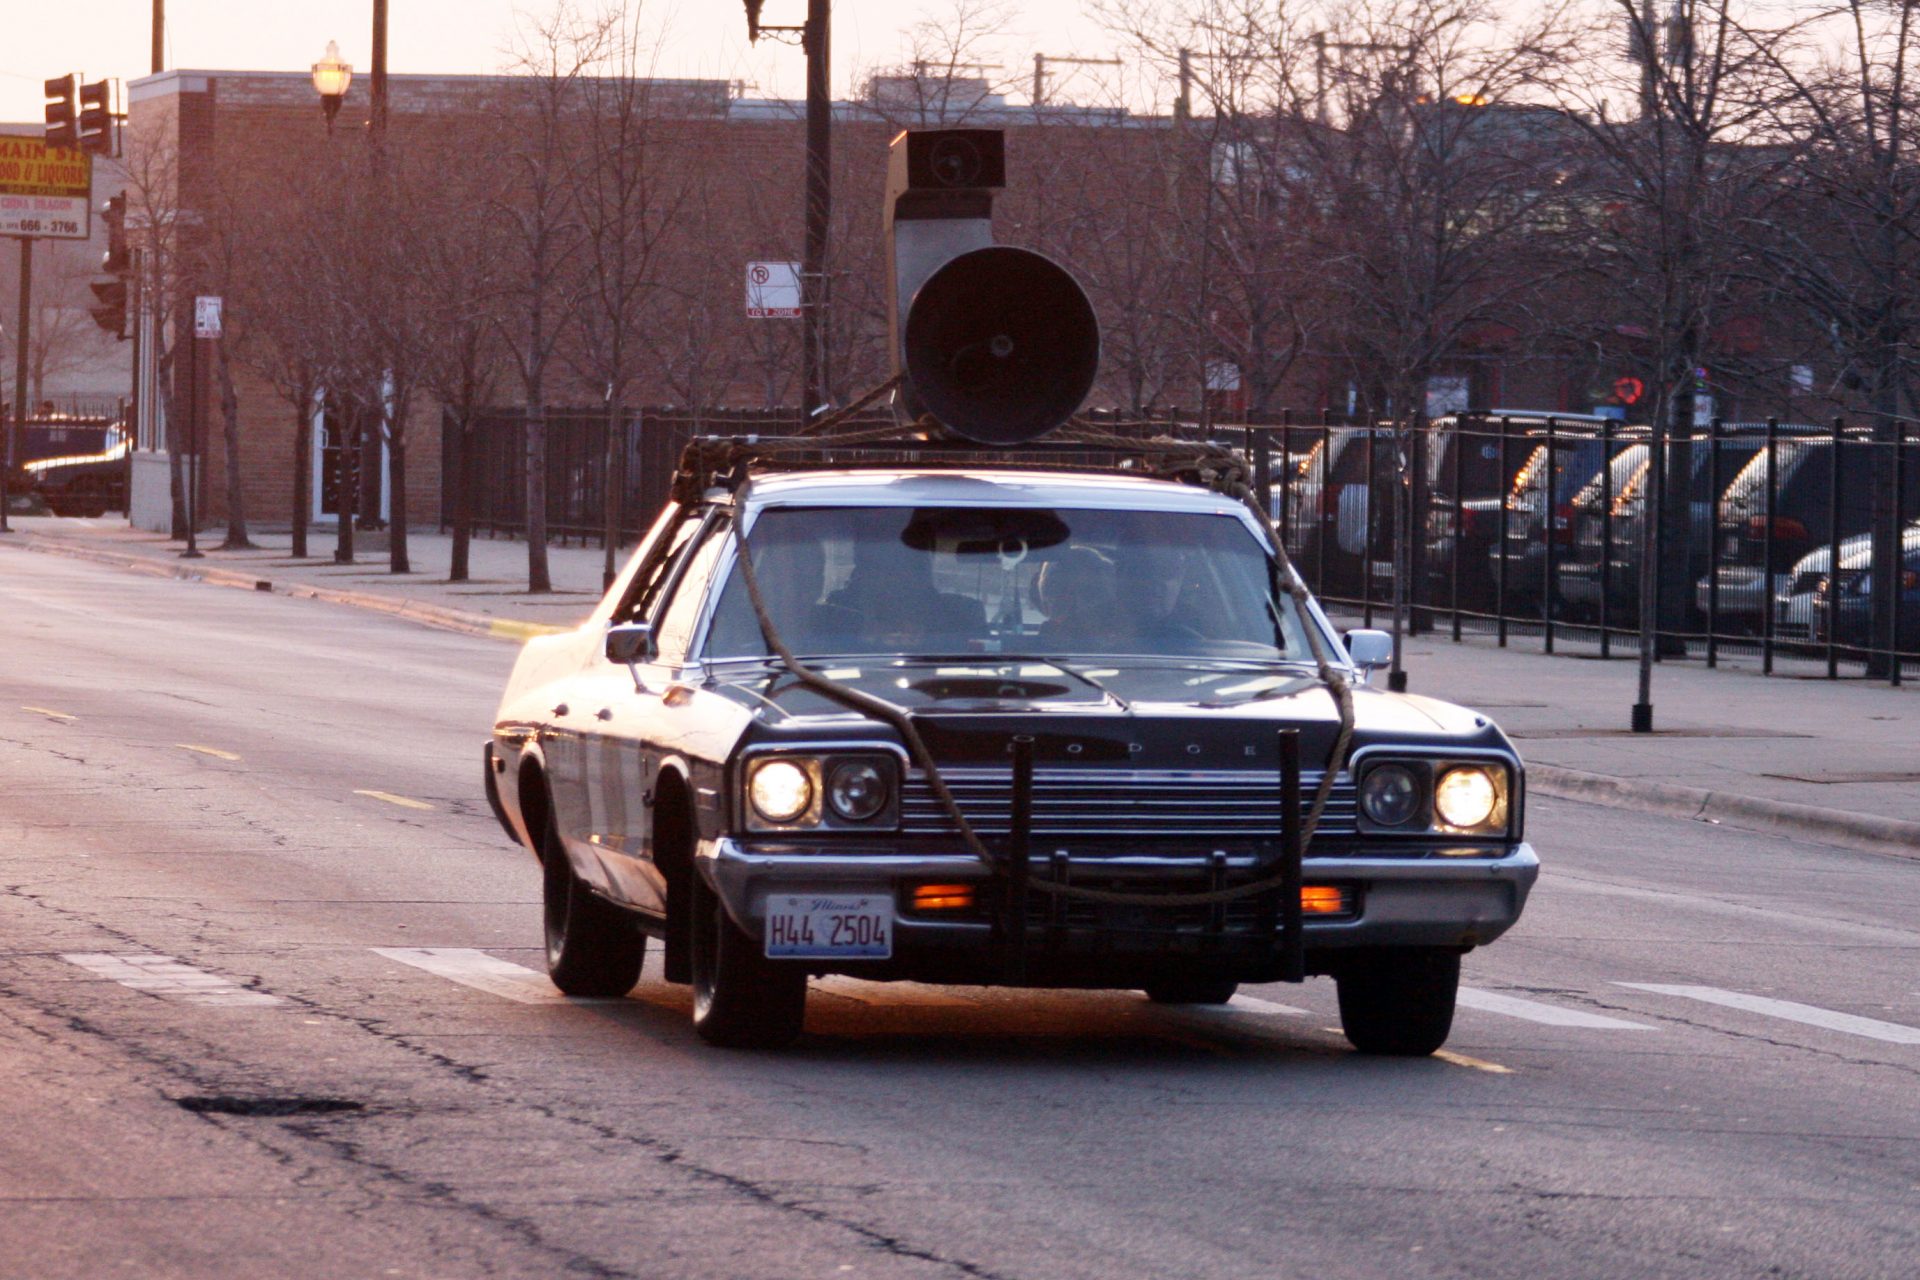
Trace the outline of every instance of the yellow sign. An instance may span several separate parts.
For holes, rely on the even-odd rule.
[[[38,138],[0,134],[0,235],[84,239],[90,235],[91,177],[91,154],[74,148],[51,147]]]

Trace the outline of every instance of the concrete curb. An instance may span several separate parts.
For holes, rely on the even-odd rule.
[[[1875,853],[1920,861],[1920,823],[1731,793],[1585,772],[1549,765],[1529,764],[1525,773],[1530,789],[1553,797],[1686,819],[1717,822],[1747,830],[1800,837]]]
[[[380,612],[445,630],[520,643],[534,636],[560,633],[568,628],[514,619],[499,619],[422,601],[283,580],[279,582],[238,571],[188,562],[172,562],[133,552],[83,546],[61,539],[22,533],[20,542],[0,542],[38,553],[59,555],[151,576],[323,601]]]

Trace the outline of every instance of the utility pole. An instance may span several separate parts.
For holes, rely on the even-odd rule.
[[[28,404],[29,330],[31,311],[31,295],[32,239],[26,235],[19,238],[20,252],[19,296],[15,337],[16,352],[14,409],[12,421],[7,424],[4,452],[4,472],[0,472],[0,532],[11,532],[6,509],[10,502],[7,487],[15,461],[15,440],[26,418]]]
[[[829,238],[832,200],[831,179],[830,0],[807,0],[807,17],[800,27],[763,24],[759,19],[765,0],[744,0],[750,42],[757,42],[760,35],[798,36],[807,58],[805,135],[804,244],[801,272],[802,308],[803,419],[809,420],[831,401],[828,318],[830,302]]]
[[[830,402],[827,319],[830,300],[828,265],[831,200],[830,0],[808,0],[808,12],[802,41],[807,58],[805,237],[803,269],[803,311],[804,415],[808,419]]]
[[[150,71],[156,75],[164,69],[165,9],[165,0],[152,0],[151,43],[151,56]]]

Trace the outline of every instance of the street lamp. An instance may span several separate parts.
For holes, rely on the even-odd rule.
[[[324,57],[312,66],[312,82],[321,99],[328,131],[331,135],[334,121],[352,79],[352,68],[340,56],[336,41],[329,41]]]

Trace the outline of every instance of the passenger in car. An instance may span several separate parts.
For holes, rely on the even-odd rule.
[[[1125,646],[1130,630],[1120,612],[1117,568],[1110,558],[1091,545],[1069,545],[1043,566],[1035,584],[1037,600],[1047,619],[1038,630],[1038,639],[1043,652],[1110,651]]]
[[[932,555],[907,546],[893,531],[860,530],[853,543],[854,566],[845,584],[827,599],[829,605],[858,614],[864,621],[862,636],[882,650],[901,649],[917,652],[966,652],[986,634],[986,612],[980,601],[971,597],[937,590],[932,578]]]

